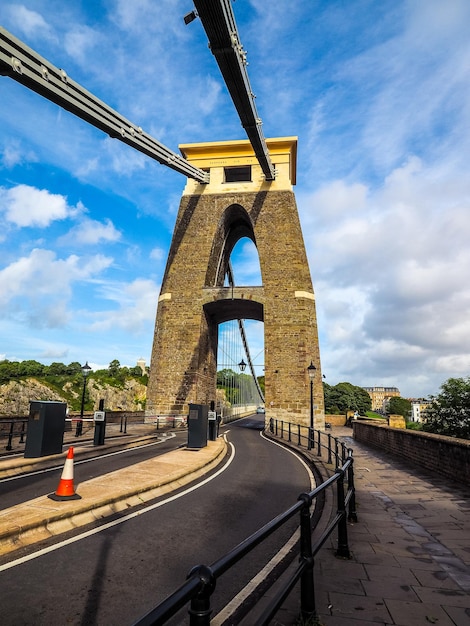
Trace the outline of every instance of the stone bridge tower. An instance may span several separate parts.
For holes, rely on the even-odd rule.
[[[182,145],[180,149],[184,157],[196,166],[210,171],[210,183],[205,185],[188,178],[181,201],[159,298],[147,396],[146,414],[148,419],[160,415],[188,415],[188,403],[208,404],[215,399],[217,359],[218,324],[233,319],[252,319],[264,321],[266,418],[274,417],[308,425],[310,418],[310,384],[307,367],[312,360],[317,369],[314,384],[314,416],[316,428],[324,428],[324,403],[314,294],[293,189],[296,177],[297,137],[267,139],[270,157],[276,169],[276,180],[266,181],[248,140]],[[250,238],[258,250],[262,282],[259,287],[224,287],[224,279],[233,247],[242,236]]]

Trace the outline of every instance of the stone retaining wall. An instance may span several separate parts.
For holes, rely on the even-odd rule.
[[[356,440],[384,450],[420,467],[433,471],[446,477],[470,485],[470,441],[466,440],[409,430],[396,429],[380,424],[358,420],[353,422],[353,433]]]

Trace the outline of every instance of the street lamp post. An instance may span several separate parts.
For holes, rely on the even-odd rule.
[[[238,379],[239,383],[239,395],[240,411],[242,410],[241,406],[242,404],[246,404],[245,393],[245,384],[244,386],[245,381],[244,378]],[[238,364],[239,369],[242,373],[244,372],[246,368],[246,364],[243,359]]]
[[[313,392],[314,383],[316,368],[313,364],[312,360],[310,364],[307,368],[308,373],[310,381],[310,430],[309,445],[309,449],[311,446],[311,441],[313,436],[314,420],[314,415]]]
[[[88,375],[92,368],[88,365],[87,361],[83,367],[82,365],[83,383],[83,388],[82,393],[81,406],[80,419],[77,424],[75,436],[77,437],[82,435],[83,425],[84,406],[85,400],[85,395],[87,379]]]

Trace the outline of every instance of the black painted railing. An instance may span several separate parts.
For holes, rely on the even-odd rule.
[[[27,418],[13,418],[10,420],[1,420],[0,436],[7,439],[5,450],[11,451],[13,447],[13,441],[14,437],[18,437],[18,443],[23,445],[26,432],[28,420]]]
[[[334,460],[335,467],[328,479],[309,492],[300,494],[296,503],[254,533],[225,555],[210,565],[198,565],[190,571],[186,581],[168,597],[143,617],[136,622],[135,626],[157,626],[163,624],[189,603],[189,626],[209,626],[212,611],[211,598],[219,578],[294,516],[299,515],[300,540],[298,565],[289,575],[275,597],[260,612],[253,626],[268,625],[295,586],[300,580],[300,593],[301,619],[307,620],[316,618],[314,578],[314,557],[337,528],[337,544],[336,557],[350,558],[347,521],[356,522],[353,458],[352,451],[330,434],[271,419],[269,429],[274,436],[285,438],[290,442],[311,451],[315,448],[319,456],[324,449],[330,464]],[[312,524],[311,509],[313,502],[335,485],[336,487],[336,511],[319,537],[312,541]],[[345,491],[345,479],[348,485]]]

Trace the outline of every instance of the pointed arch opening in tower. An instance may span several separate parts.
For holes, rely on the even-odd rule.
[[[264,324],[262,320],[233,318],[218,325],[217,386],[217,398],[218,408],[225,422],[246,414],[264,411]],[[258,252],[252,240],[243,236],[235,245],[230,256],[230,261],[224,283],[226,287],[261,285],[262,281]]]
[[[262,279],[258,251],[252,240],[247,237],[243,237],[238,240],[233,249],[230,256],[230,262],[234,283],[236,286],[247,286],[262,285]],[[225,277],[225,286],[230,286],[228,274]]]

